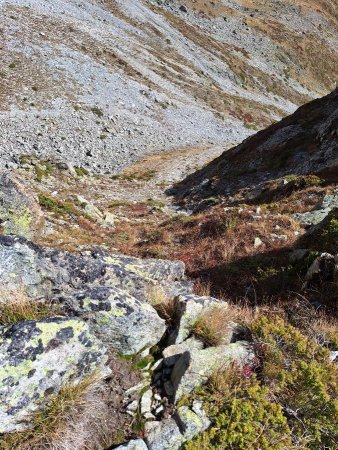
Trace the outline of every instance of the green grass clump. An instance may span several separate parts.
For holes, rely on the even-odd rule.
[[[38,196],[40,206],[45,209],[54,213],[58,216],[65,216],[74,215],[76,216],[83,215],[76,207],[72,202],[62,201],[48,195],[40,193]]]
[[[158,208],[162,208],[165,207],[165,203],[163,203],[163,202],[151,199],[148,199],[145,203],[145,205],[152,207]]]
[[[91,108],[91,111],[100,118],[103,117],[103,112],[99,107],[95,106]]]
[[[272,318],[262,317],[252,324],[252,332],[261,351],[262,363],[262,378],[264,383],[269,389],[271,394],[282,407],[291,429],[294,442],[302,442],[309,449],[314,450],[335,448],[338,429],[337,417],[338,413],[338,369],[329,359],[329,352],[291,325],[285,323],[282,319],[277,317]]]
[[[111,202],[110,201],[109,208],[113,209],[119,207],[127,207],[131,205],[132,203],[127,201],[121,200],[115,200]]]
[[[53,167],[51,163],[47,161],[41,161],[40,164],[34,166],[34,168],[36,176],[36,181],[41,182],[44,177],[51,175],[53,171]]]
[[[75,171],[78,177],[81,177],[88,176],[89,172],[85,168],[81,167],[75,167]]]
[[[157,172],[153,170],[148,170],[150,171],[142,172],[137,172],[130,174],[121,174],[113,175],[111,178],[114,180],[136,181],[150,181],[155,176]]]

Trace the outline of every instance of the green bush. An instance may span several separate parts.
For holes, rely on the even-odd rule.
[[[252,324],[252,332],[261,351],[262,365],[262,381],[266,385],[277,402],[282,406],[292,432],[294,443],[303,441],[307,448],[312,450],[327,449],[334,449],[338,433],[338,425],[337,421],[338,413],[338,371],[336,366],[330,362],[328,350],[320,346],[308,337],[304,336],[301,332],[278,317],[269,318],[262,317]]]
[[[206,413],[214,420],[212,426],[194,440],[185,445],[185,450],[218,450],[222,449],[251,450],[279,450],[291,448],[290,430],[280,405],[269,400],[269,392],[267,388],[260,385],[254,374],[249,377],[241,376],[239,370],[229,369],[222,373],[215,374],[199,394],[205,402]]]

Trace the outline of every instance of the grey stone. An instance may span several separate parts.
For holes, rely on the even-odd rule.
[[[196,387],[201,385],[206,382],[213,372],[221,368],[226,368],[230,363],[235,363],[239,366],[246,364],[250,364],[254,357],[253,352],[250,347],[246,342],[238,341],[238,342],[226,345],[222,345],[217,347],[212,347],[201,350],[188,351],[181,355],[174,367],[171,376],[171,380],[174,391],[174,400],[177,401],[183,396],[193,391]]]
[[[153,390],[149,389],[142,395],[140,404],[141,414],[143,415],[150,412],[152,408],[152,391]]]
[[[80,320],[64,318],[51,318],[46,320],[21,322],[11,326],[3,327],[0,331],[0,433],[5,433],[24,430],[30,427],[30,415],[38,409],[44,407],[50,395],[56,395],[62,387],[69,383],[76,384],[97,370],[106,376],[108,372],[104,365],[107,359],[105,349],[93,335],[86,324]]]
[[[177,413],[180,429],[184,436],[185,440],[190,440],[205,430],[209,427],[211,423],[205,413],[202,409],[197,409],[198,413],[186,406],[182,406],[177,409]]]
[[[172,345],[163,350],[163,364],[168,367],[173,366],[175,363],[184,352],[188,351],[201,350],[203,347],[203,343],[195,338],[193,337],[188,339],[180,344]]]
[[[148,450],[148,448],[144,441],[142,439],[138,439],[136,440],[132,440],[125,444],[117,446],[115,450]]]
[[[338,191],[334,191],[334,194],[326,194],[322,202],[321,208],[316,210],[303,213],[298,213],[293,215],[293,218],[301,223],[305,226],[309,226],[316,225],[323,221],[332,210],[336,207],[338,207]]]
[[[145,440],[148,446],[148,450],[178,450],[181,446],[184,441],[184,438],[176,422],[173,418],[169,418],[159,422],[148,422],[145,426],[146,437]]]

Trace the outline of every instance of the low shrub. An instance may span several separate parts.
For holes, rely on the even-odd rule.
[[[222,372],[218,372],[211,377],[206,386],[202,388],[197,395],[204,403],[207,414],[213,421],[212,426],[194,440],[185,445],[185,450],[217,450],[221,449],[246,450],[281,450],[292,448],[289,428],[281,406],[270,401],[268,389],[260,385],[255,375],[246,376],[235,367]]]
[[[193,397],[203,401],[207,415],[212,419],[212,426],[200,436],[185,445],[185,450],[258,450],[283,450],[287,449],[304,450],[332,450],[336,448],[338,433],[338,368],[330,361],[328,350],[320,346],[313,340],[279,317],[261,315],[252,321],[250,326],[260,363],[255,374],[249,366],[241,370],[235,367],[215,373],[206,384],[194,393]]]
[[[303,334],[293,326],[286,323],[283,319],[276,317],[261,317],[252,324],[252,332],[255,338],[262,362],[261,380],[269,389],[271,394],[282,407],[292,432],[293,442],[298,443],[303,441],[307,448],[314,450],[335,448],[338,430],[337,420],[338,414],[338,371],[336,366],[330,362],[328,350],[320,346],[313,340]]]

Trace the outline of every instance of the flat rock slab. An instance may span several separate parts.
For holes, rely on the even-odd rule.
[[[107,369],[103,367],[107,359],[105,355],[105,349],[93,335],[84,321],[59,317],[38,321],[27,321],[1,328],[0,333],[0,433],[5,433],[24,430],[31,426],[31,414],[45,405],[50,395],[57,395],[61,388],[69,383],[76,384],[95,371],[107,374]]]

